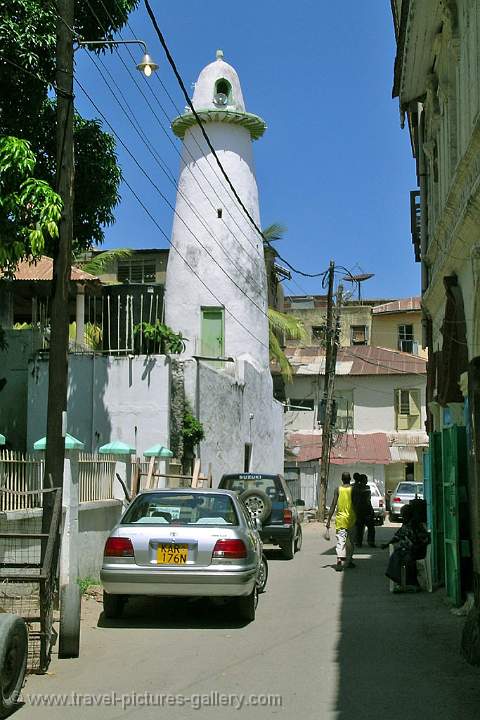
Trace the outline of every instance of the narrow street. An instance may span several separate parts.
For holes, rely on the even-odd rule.
[[[460,656],[458,645],[463,618],[452,617],[439,594],[395,595],[388,593],[384,572],[387,554],[384,550],[364,548],[357,557],[357,567],[342,574],[334,573],[333,543],[322,539],[323,526],[305,524],[303,551],[290,562],[281,560],[275,550],[269,551],[270,575],[267,593],[260,598],[256,621],[244,628],[235,624],[227,610],[206,605],[141,599],[128,605],[124,620],[105,622],[101,616],[101,605],[91,599],[84,603],[81,658],[52,662],[48,676],[29,676],[24,692],[25,704],[14,716],[19,719],[51,720],[156,718],[225,717],[263,718],[272,716],[318,720],[369,720],[385,713],[390,720],[408,720],[420,716],[426,720],[476,720],[480,703],[479,670],[467,665]],[[215,692],[244,697],[244,706],[211,707]],[[281,707],[248,706],[253,694],[260,706],[265,695],[281,695]],[[145,694],[171,696],[163,708],[145,702]],[[28,695],[48,696],[49,707],[39,705],[33,710]],[[388,527],[378,530],[377,538],[381,543],[394,532]],[[203,696],[203,707],[197,708],[199,696]],[[100,696],[109,695],[106,703]]]

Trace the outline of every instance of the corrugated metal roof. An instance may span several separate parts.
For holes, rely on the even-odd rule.
[[[355,434],[346,433],[340,436],[339,443],[332,447],[330,458],[331,463],[340,465],[360,463],[377,464],[389,464],[391,460],[387,435],[383,433]],[[307,433],[291,433],[288,438],[288,448],[298,462],[305,462],[320,459],[322,454],[322,434],[316,431]]]
[[[15,273],[15,280],[20,281],[51,281],[53,277],[53,259],[47,256],[42,256],[35,262],[25,260],[20,262]],[[71,273],[71,280],[76,281],[97,281],[97,277],[86,272],[75,266],[72,266]]]
[[[372,346],[354,346],[339,348],[336,366],[336,375],[382,375],[405,374],[426,374],[426,360],[417,356],[391,349]],[[299,375],[325,374],[325,350],[319,346],[311,347],[285,347],[285,353],[292,366],[294,374]],[[273,367],[273,372],[279,372],[278,368]]]
[[[372,307],[372,314],[383,314],[400,312],[419,311],[421,310],[421,297],[410,297],[408,298],[396,300]]]

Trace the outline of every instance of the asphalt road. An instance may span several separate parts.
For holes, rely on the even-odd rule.
[[[19,720],[80,720],[214,718],[252,718],[281,717],[308,720],[370,720],[382,714],[392,720],[457,720],[478,720],[480,709],[480,670],[469,667],[459,655],[459,640],[463,619],[452,616],[439,594],[391,595],[384,575],[386,551],[363,549],[357,556],[357,568],[342,573],[333,572],[333,542],[325,542],[318,524],[305,525],[303,550],[291,561],[283,561],[275,550],[269,551],[270,575],[267,592],[260,598],[256,621],[244,627],[236,624],[227,608],[198,603],[141,599],[129,604],[124,619],[115,622],[102,620],[101,605],[92,600],[84,602],[81,657],[77,660],[53,660],[48,676],[30,676],[24,691],[24,704],[13,717]],[[393,533],[388,527],[379,530],[380,541]]]

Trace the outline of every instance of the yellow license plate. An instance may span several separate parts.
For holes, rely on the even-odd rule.
[[[180,565],[186,564],[188,555],[188,544],[160,544],[157,549],[157,564]]]

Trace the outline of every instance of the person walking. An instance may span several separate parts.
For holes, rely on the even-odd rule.
[[[375,534],[374,511],[371,502],[371,491],[368,485],[368,477],[364,474],[355,473],[354,476],[355,483],[352,489],[352,499],[356,516],[355,539],[355,546],[362,547],[364,538],[365,526],[367,527],[367,542],[370,547],[375,547]]]
[[[337,560],[335,568],[337,571],[341,571],[345,568],[353,568],[355,565],[352,560],[353,552],[353,531],[355,526],[356,518],[352,500],[352,492],[351,477],[349,472],[342,472],[342,485],[336,488],[334,494],[326,524],[326,528],[329,529],[332,517],[336,509],[336,518],[335,522],[336,532],[336,550]]]

